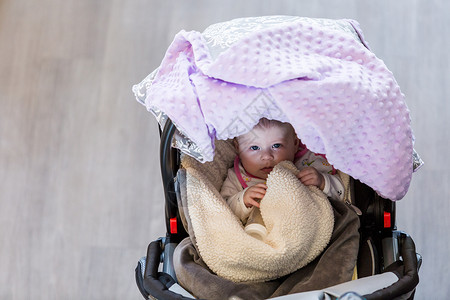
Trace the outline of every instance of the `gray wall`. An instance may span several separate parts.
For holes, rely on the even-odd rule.
[[[155,119],[132,97],[131,86],[157,67],[174,35],[181,29],[202,31],[209,24],[237,17],[277,14],[332,18],[352,18],[358,20],[372,49],[394,73],[406,96],[416,137],[416,148],[427,164],[414,176],[409,193],[398,204],[398,226],[413,236],[418,250],[425,257],[416,299],[444,299],[449,292],[450,264],[445,254],[450,247],[449,226],[450,175],[446,151],[450,148],[449,65],[450,31],[449,2],[417,0],[377,1],[350,0],[340,1],[208,1],[96,0],[58,1],[0,0],[0,299],[140,299],[133,273],[137,260],[144,255],[148,242],[164,233],[162,188],[159,174],[158,135]]]

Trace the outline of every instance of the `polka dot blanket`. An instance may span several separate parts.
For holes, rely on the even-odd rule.
[[[413,137],[408,109],[401,91],[393,75],[382,61],[369,50],[357,22],[352,20],[331,20],[281,16],[238,19],[210,26],[202,33],[195,31],[182,31],[177,34],[168,49],[158,70],[139,84],[133,87],[137,99],[156,115],[161,112],[168,116],[183,135],[187,136],[199,150],[202,161],[211,161],[214,156],[214,139],[224,140],[246,133],[263,117],[291,123],[302,141],[313,152],[326,154],[328,160],[336,168],[369,185],[383,197],[393,200],[401,199],[407,192],[412,175]]]

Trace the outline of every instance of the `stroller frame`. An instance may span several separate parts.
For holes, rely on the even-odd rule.
[[[365,299],[413,299],[416,287],[419,281],[418,272],[423,258],[416,252],[414,243],[411,237],[405,233],[397,230],[395,219],[396,209],[395,202],[382,198],[368,186],[350,177],[350,183],[352,202],[347,204],[356,206],[362,213],[360,217],[360,249],[357,262],[358,278],[369,276],[399,269],[403,270],[403,276],[397,282],[390,286],[377,291],[369,295],[364,295]],[[168,118],[162,132],[160,128],[160,161],[165,200],[166,236],[158,239],[150,243],[147,250],[147,255],[139,261],[135,271],[136,283],[142,295],[147,299],[189,299],[168,289],[177,281],[173,266],[173,252],[177,244],[188,235],[182,223],[178,209],[177,197],[179,197],[177,181],[177,172],[180,166],[180,153],[178,149],[172,148],[172,140],[176,131],[175,125]],[[162,263],[162,272],[157,271]]]

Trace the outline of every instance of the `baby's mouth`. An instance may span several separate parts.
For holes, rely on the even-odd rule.
[[[264,167],[266,168],[262,168],[261,171],[268,174],[269,173],[273,170],[273,167]]]

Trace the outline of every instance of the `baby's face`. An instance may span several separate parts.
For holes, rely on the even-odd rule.
[[[286,128],[279,126],[274,126],[267,128],[262,128],[258,127],[246,134],[238,138],[238,151],[241,162],[246,171],[252,175],[261,178],[266,179],[275,165],[282,161],[286,160],[293,161],[298,148],[299,142],[297,138]]]

